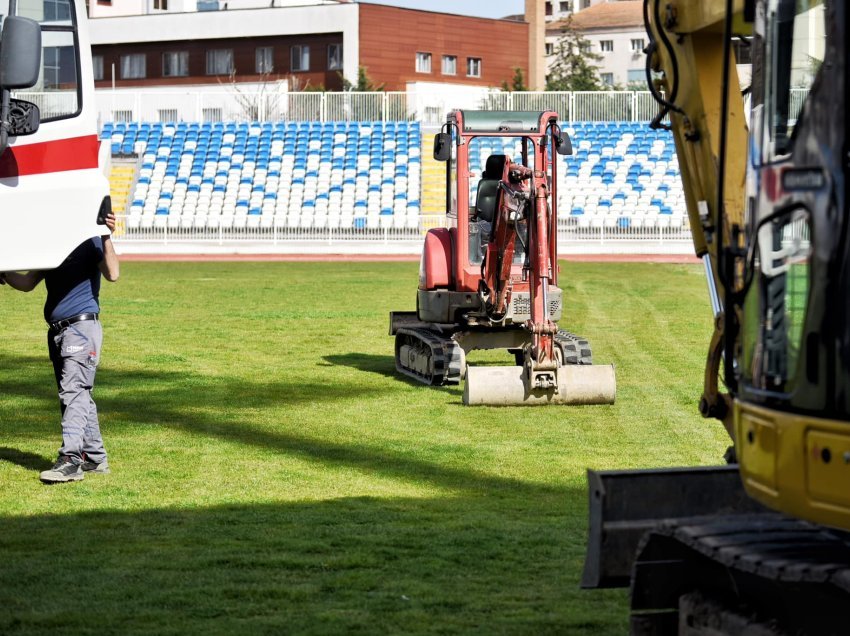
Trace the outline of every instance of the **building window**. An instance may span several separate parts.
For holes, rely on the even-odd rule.
[[[291,71],[310,71],[310,47],[305,45],[296,45],[291,47]]]
[[[328,70],[342,70],[343,66],[343,45],[341,44],[330,44],[328,47]]]
[[[233,61],[233,49],[219,49],[217,50],[208,50],[206,53],[206,75],[228,75],[235,72]]]
[[[646,73],[645,69],[641,68],[639,69],[629,69],[627,72],[627,80],[629,84],[638,83],[646,84]]]
[[[591,44],[589,41],[585,40],[580,42],[579,47],[579,48],[582,53],[590,53],[591,51]]]
[[[121,70],[120,73],[122,79],[142,79],[146,77],[146,56],[143,54],[130,54],[126,55],[122,55],[120,59]]]
[[[60,56],[60,51],[59,47],[45,47],[43,50],[43,77],[45,89],[57,89],[60,84],[60,69],[61,65]]]
[[[451,55],[444,55],[442,58],[442,74],[447,75],[457,75],[457,56]]]
[[[68,0],[43,0],[43,8],[44,22],[71,21],[71,8]]]
[[[600,40],[599,43],[601,52],[612,52],[614,48],[612,40]]]
[[[545,53],[548,57],[549,56],[554,54],[554,44],[550,42],[549,43],[545,43]]]
[[[638,38],[636,39],[631,39],[631,43],[630,48],[632,52],[642,52],[645,47],[645,43],[643,38]]]
[[[552,2],[548,1],[545,4],[545,15],[548,16],[552,16],[553,12],[552,6]]]
[[[104,63],[103,56],[99,55],[93,55],[92,58],[93,74],[95,80],[104,80]]]
[[[614,78],[613,73],[601,73],[600,78],[603,84],[609,87],[613,87],[614,83]]]
[[[153,9],[157,10],[168,11],[168,0],[153,0]]]
[[[569,12],[570,10],[570,2],[568,1],[561,1],[559,4],[561,13]]]
[[[273,55],[273,47],[258,47],[255,51],[255,72],[259,74],[266,74],[274,72]]]
[[[431,53],[421,52],[416,52],[416,72],[427,73],[431,73]]]
[[[163,77],[183,77],[188,76],[188,51],[180,51],[178,52],[167,52],[162,54],[162,73]]]
[[[467,77],[481,77],[481,67],[482,63],[481,58],[471,57],[467,59]]]

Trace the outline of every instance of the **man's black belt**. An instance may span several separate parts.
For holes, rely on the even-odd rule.
[[[84,321],[97,320],[99,313],[83,313],[68,318],[51,323],[49,323],[49,327],[50,331],[59,331],[75,323]]]

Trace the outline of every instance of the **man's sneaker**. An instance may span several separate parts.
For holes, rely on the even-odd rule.
[[[60,456],[54,465],[51,469],[40,473],[40,480],[45,483],[62,483],[83,480],[84,474],[81,465],[73,463],[72,459],[67,456]]]
[[[109,474],[110,472],[107,458],[102,461],[103,462],[98,463],[85,458],[81,466],[83,473]]]

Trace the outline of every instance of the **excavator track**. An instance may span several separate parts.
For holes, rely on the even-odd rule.
[[[555,336],[555,345],[561,348],[563,364],[569,364],[592,365],[592,355],[590,343],[587,339],[567,331],[563,330],[559,330]]]
[[[850,605],[850,537],[846,534],[773,513],[753,513],[737,515],[685,518],[656,526],[641,542],[632,577],[632,634],[676,634],[675,626],[685,623],[696,628],[686,634],[739,634],[745,631],[741,625],[751,628],[747,633],[775,636],[792,634],[817,636],[847,634],[846,608]]]
[[[401,328],[396,331],[395,352],[396,370],[423,383],[435,386],[444,385],[459,384],[463,376],[464,354],[462,348],[455,340],[435,330],[422,328]]]

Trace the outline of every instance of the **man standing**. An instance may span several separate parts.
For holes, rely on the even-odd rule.
[[[43,483],[61,483],[82,480],[86,472],[109,473],[109,467],[99,426],[97,410],[91,394],[102,343],[102,329],[99,320],[100,275],[113,282],[119,278],[119,263],[109,234],[85,240],[54,270],[22,273],[12,272],[0,273],[0,282],[23,292],[32,291],[42,279],[48,291],[43,314],[49,326],[48,347],[58,388],[62,422],[63,443],[54,467],[39,474]],[[110,213],[106,218],[106,224],[111,233],[115,228],[115,216]]]

